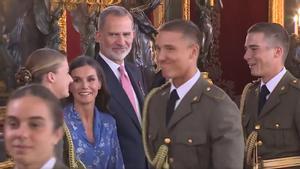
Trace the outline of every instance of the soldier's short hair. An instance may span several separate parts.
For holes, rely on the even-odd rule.
[[[195,42],[201,47],[202,47],[203,33],[204,32],[200,31],[199,27],[191,21],[184,20],[178,19],[177,19],[167,22],[159,27],[158,31],[160,32],[163,31],[170,31],[179,32],[183,34],[183,37],[188,38]]]
[[[287,31],[280,24],[274,23],[261,22],[253,25],[248,29],[247,33],[263,33],[265,37],[269,39],[273,42],[278,44],[282,47],[284,51],[283,55],[283,59],[285,60],[288,54],[290,41],[289,35]]]

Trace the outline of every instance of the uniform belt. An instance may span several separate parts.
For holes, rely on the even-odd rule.
[[[293,156],[291,157],[278,158],[274,159],[264,160],[261,161],[262,167],[264,169],[277,169],[291,167],[300,166],[300,156]]]

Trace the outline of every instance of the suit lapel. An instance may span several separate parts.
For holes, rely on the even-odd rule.
[[[107,82],[108,87],[111,94],[111,99],[112,99],[116,100],[123,109],[125,113],[127,113],[129,117],[133,120],[134,123],[141,133],[141,127],[137,117],[133,108],[131,104],[129,99],[126,94],[117,78],[113,72],[110,68],[108,64],[99,56],[97,56],[96,59],[102,66],[106,76]],[[116,112],[119,113],[124,113],[122,112]]]
[[[274,90],[269,97],[266,102],[264,106],[261,111],[259,118],[266,115],[275,107],[281,102],[281,96],[287,92],[288,84],[288,83],[292,77],[290,73],[288,72],[286,72],[286,73],[275,88]]]
[[[192,113],[192,104],[199,102],[203,90],[202,89],[204,85],[204,80],[201,78],[199,78],[199,79],[194,85],[191,89],[184,97],[174,112],[169,122],[168,127],[169,129],[173,126],[179,121],[185,117]]]

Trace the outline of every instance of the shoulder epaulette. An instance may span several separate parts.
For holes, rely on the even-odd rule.
[[[210,79],[206,79],[205,82],[206,80],[206,84],[203,89],[203,93],[208,96],[215,99],[219,100],[223,100],[226,96],[225,92],[220,88],[218,86],[214,85],[213,84]]]
[[[253,86],[259,82],[261,80],[256,80],[251,83],[246,84],[243,90],[240,101],[240,105],[239,109],[240,107],[240,112],[243,112],[245,102],[247,93],[249,88]]]
[[[256,84],[260,83],[261,79],[261,78],[254,80],[250,83],[254,85],[255,84]]]
[[[296,78],[292,79],[289,83],[290,85],[298,89],[300,89],[300,80]]]

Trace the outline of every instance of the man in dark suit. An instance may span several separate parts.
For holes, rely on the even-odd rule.
[[[244,57],[248,64],[252,75],[261,78],[256,81],[247,85],[244,90],[241,102],[241,110],[243,114],[242,122],[244,130],[244,134],[247,139],[246,151],[247,149],[246,166],[248,168],[256,167],[261,168],[300,168],[300,85],[299,80],[289,73],[284,66],[285,61],[289,50],[289,36],[287,32],[281,25],[274,23],[257,23],[249,28],[246,36],[245,47],[246,51]]]
[[[156,40],[157,60],[161,68],[162,74],[166,79],[170,79],[170,82],[158,88],[152,90],[145,101],[143,128],[143,137],[146,155],[152,166],[157,169],[165,168],[192,169],[242,169],[244,149],[241,120],[241,115],[237,107],[224,91],[212,84],[210,80],[201,73],[197,67],[197,63],[199,52],[202,46],[200,44],[203,35],[195,24],[189,21],[177,20],[163,24],[160,28]]]
[[[133,19],[131,15],[125,8],[118,6],[111,6],[102,11],[99,17],[98,26],[98,31],[96,35],[96,39],[100,46],[99,54],[96,56],[96,60],[100,63],[105,73],[111,97],[109,104],[109,108],[116,120],[119,140],[122,153],[126,169],[147,169],[147,162],[143,148],[141,133],[141,111],[143,104],[143,99],[144,95],[143,93],[141,76],[135,66],[124,61],[125,58],[131,50],[134,34]]]

